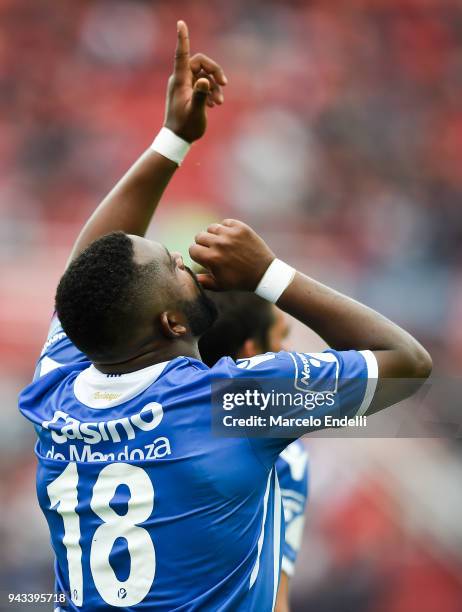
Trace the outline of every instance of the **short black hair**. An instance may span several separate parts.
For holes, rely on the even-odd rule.
[[[199,350],[203,361],[211,368],[221,357],[226,356],[236,359],[241,348],[248,339],[252,339],[258,342],[263,353],[269,350],[269,331],[274,322],[274,311],[271,303],[250,292],[229,291],[221,293],[207,292],[209,297],[215,302],[218,310],[218,318],[212,327],[207,330],[201,337],[199,341]]]
[[[131,239],[124,232],[114,232],[95,241],[70,264],[60,281],[56,293],[55,306],[58,317],[65,332],[76,347],[91,359],[113,359],[130,335],[130,329],[134,314],[140,306],[142,297],[145,293],[148,268],[155,264],[138,265],[134,259],[134,247]]]

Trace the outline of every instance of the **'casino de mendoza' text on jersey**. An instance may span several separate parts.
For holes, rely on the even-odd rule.
[[[197,359],[181,357],[124,375],[106,375],[100,372],[73,346],[55,318],[37,366],[34,381],[20,394],[20,412],[34,424],[39,437],[35,448],[38,459],[37,488],[40,505],[48,523],[55,556],[56,591],[67,595],[68,601],[60,609],[98,611],[112,608],[168,612],[271,611],[274,607],[281,564],[284,533],[280,489],[274,466],[278,456],[292,440],[287,438],[219,437],[211,433],[211,380],[247,377],[263,381],[278,378],[297,379],[307,358],[312,360],[311,379],[327,378],[346,381],[336,392],[343,395],[342,415],[364,414],[372,398],[377,371],[375,358],[371,352],[272,353],[239,362],[224,357],[211,369]]]

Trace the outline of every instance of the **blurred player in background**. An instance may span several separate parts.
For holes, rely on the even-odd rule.
[[[202,360],[211,368],[223,357],[229,356],[242,367],[246,367],[246,360],[260,354],[286,350],[285,341],[289,333],[289,329],[286,315],[274,305],[253,293],[237,292],[215,293],[209,292],[209,297],[215,302],[218,312],[218,318],[210,329],[200,338],[199,347]],[[281,490],[284,511],[285,533],[280,581],[276,603],[276,612],[289,612],[289,581],[294,572],[295,561],[301,546],[308,493],[308,456],[303,444],[297,440],[284,449],[275,464]]]
[[[187,24],[179,22],[174,72],[169,82],[165,123],[157,138],[93,213],[78,238],[56,293],[56,314],[37,366],[35,381],[20,394],[20,411],[37,427],[37,489],[39,502],[47,520],[55,556],[56,591],[69,597],[61,609],[97,612],[116,607],[129,610],[263,612],[274,610],[281,566],[282,502],[274,465],[282,450],[308,430],[302,428],[294,438],[213,436],[210,425],[211,384],[216,380],[237,381],[251,377],[260,382],[284,378],[311,389],[335,384],[334,402],[313,410],[314,416],[351,416],[373,413],[410,395],[430,373],[431,359],[423,347],[406,332],[377,313],[319,283],[278,260],[263,239],[244,223],[228,218],[198,234],[190,250],[191,258],[209,272],[196,276],[184,265],[181,255],[143,238],[158,202],[192,142],[202,137],[206,128],[206,108],[222,103],[226,78],[220,66],[202,54],[190,57]],[[217,311],[202,289],[257,291],[319,334],[332,348],[319,355],[309,373],[308,356],[283,351],[250,361],[244,369],[227,357],[211,369],[200,360],[198,338],[212,325]],[[406,388],[384,385],[385,378],[406,378],[410,382]]]

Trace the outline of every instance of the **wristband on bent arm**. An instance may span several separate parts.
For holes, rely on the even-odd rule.
[[[296,270],[284,262],[278,259],[274,259],[266,271],[256,288],[255,293],[264,299],[274,304],[276,303],[282,294],[292,281],[295,275]]]

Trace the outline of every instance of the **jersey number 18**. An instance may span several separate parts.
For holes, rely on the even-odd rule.
[[[113,463],[102,468],[94,485],[90,503],[92,511],[104,522],[96,529],[92,539],[90,551],[90,567],[95,586],[103,600],[112,606],[121,607],[133,606],[141,602],[148,594],[154,580],[156,563],[154,544],[148,531],[138,525],[148,519],[153,511],[154,501],[154,490],[151,480],[142,468],[124,463]],[[63,544],[66,548],[68,565],[70,593],[73,603],[77,606],[83,606],[83,580],[80,520],[77,510],[78,502],[78,475],[77,464],[70,462],[58,478],[48,485],[47,490],[52,510],[56,510],[62,518],[64,526]],[[130,574],[126,580],[119,581],[109,561],[110,554],[117,538],[125,538],[130,556]],[[119,485],[126,485],[130,492],[127,511],[124,515],[119,515],[109,506]]]

